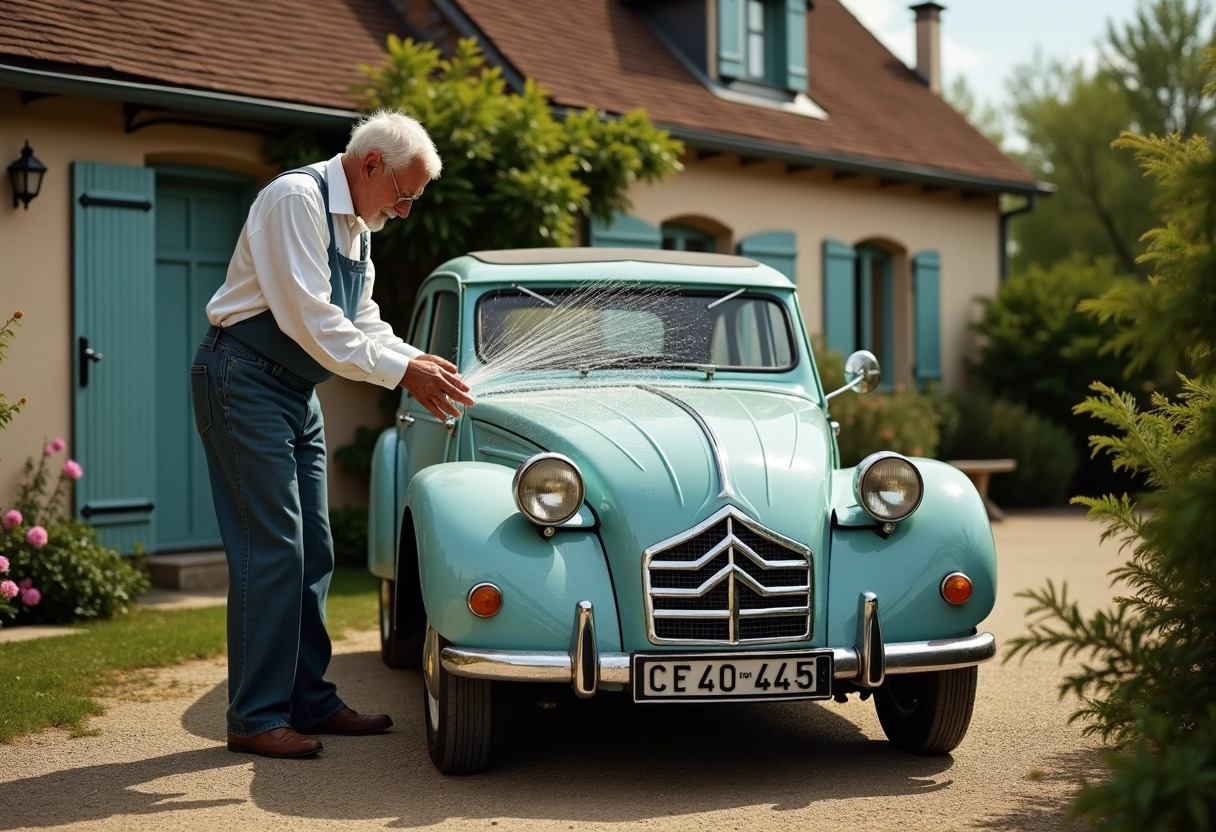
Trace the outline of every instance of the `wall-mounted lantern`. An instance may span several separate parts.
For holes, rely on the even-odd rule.
[[[20,201],[28,211],[28,203],[38,195],[47,167],[34,156],[27,140],[19,158],[7,167],[11,179],[13,191],[13,206],[15,209]]]

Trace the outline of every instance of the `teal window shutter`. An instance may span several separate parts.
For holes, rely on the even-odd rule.
[[[606,224],[594,217],[590,224],[590,245],[594,247],[615,247],[657,249],[661,248],[661,235],[659,229],[640,219],[622,214],[617,214],[611,223]]]
[[[856,271],[856,252],[852,247],[836,240],[825,240],[823,247],[823,284],[824,292],[823,329],[825,345],[830,349],[847,355],[857,348]]]
[[[711,234],[696,228],[675,223],[666,223],[661,227],[662,249],[670,250],[704,252],[716,252],[716,238]]]
[[[749,257],[774,268],[786,276],[791,282],[796,283],[796,235],[789,231],[773,231],[750,235],[740,240],[737,250],[740,255]]]
[[[736,78],[744,75],[744,57],[743,40],[744,36],[743,17],[743,0],[717,0],[717,50],[718,76],[725,78]]]
[[[806,0],[784,0],[785,8],[785,57],[786,61],[785,76],[785,84],[788,89],[797,92],[804,92],[807,88],[807,47]]]
[[[940,257],[936,250],[917,253],[912,259],[912,270],[914,301],[915,355],[914,375],[918,385],[931,380],[940,380],[942,376],[941,360]]]
[[[132,554],[138,542],[151,549],[155,544],[156,426],[156,249],[155,172],[149,168],[77,162],[73,164],[73,276],[75,441],[72,452],[87,474],[76,483],[76,508],[81,518],[100,531],[102,544]],[[104,360],[88,361],[86,347]]]

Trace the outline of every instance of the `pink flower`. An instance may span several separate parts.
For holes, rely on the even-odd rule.
[[[19,589],[23,590],[31,588],[33,585],[33,578],[28,577],[21,579],[18,583]]]
[[[32,607],[38,605],[42,597],[39,590],[31,587],[20,591],[21,602],[27,606]]]
[[[0,556],[0,571],[5,573],[9,571],[10,567],[10,563],[8,559],[4,556]]]
[[[50,457],[54,452],[52,446],[48,443],[44,448],[44,455]]]
[[[53,452],[58,452],[63,450],[66,446],[65,441],[61,438],[56,437],[50,444]]]
[[[14,598],[19,592],[17,584],[10,580],[6,580],[0,583],[0,595],[2,595],[6,598]]]
[[[77,480],[82,476],[83,472],[82,466],[74,460],[69,459],[64,465],[62,470],[65,475],[73,480]]]
[[[35,548],[41,548],[48,542],[48,534],[45,528],[41,526],[33,526],[28,531],[26,535],[26,541]]]
[[[12,509],[5,513],[3,517],[3,525],[6,530],[10,530],[21,524],[23,520],[23,516],[19,511]]]

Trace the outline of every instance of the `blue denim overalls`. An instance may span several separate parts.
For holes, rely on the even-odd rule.
[[[303,728],[332,716],[344,707],[334,685],[323,678],[332,654],[325,622],[326,599],[335,560],[328,516],[326,457],[322,415],[314,386],[332,375],[278,329],[269,310],[254,318],[225,329],[211,327],[201,343],[190,371],[195,424],[204,445],[214,502],[229,569],[227,624],[229,698],[227,732],[244,737],[285,726]],[[320,185],[330,236],[331,301],[353,321],[366,277],[368,246],[367,232],[361,237],[361,261],[349,260],[337,248],[326,180],[315,169],[304,168],[284,174],[310,174]]]

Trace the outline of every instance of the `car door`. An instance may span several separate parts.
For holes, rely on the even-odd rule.
[[[405,449],[405,471],[404,482],[406,486],[418,471],[444,460],[447,446],[452,434],[446,422],[437,418],[408,392],[402,398],[398,419]],[[430,354],[439,355],[456,363],[459,328],[459,296],[454,282],[437,288],[426,296],[425,301],[416,314],[411,343]]]

